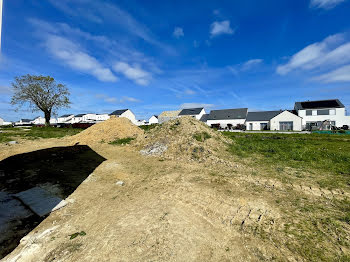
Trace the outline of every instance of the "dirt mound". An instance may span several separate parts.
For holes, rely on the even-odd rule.
[[[142,130],[131,122],[131,121],[126,118],[111,118],[110,119],[94,125],[76,135],[71,137],[72,142],[76,143],[77,142],[84,144],[100,142],[109,142],[113,141],[117,139],[131,137],[136,137],[143,134],[143,130]]]
[[[223,154],[226,148],[225,144],[226,140],[220,133],[210,128],[205,124],[191,117],[182,117],[177,119],[167,122],[151,130],[144,137],[140,136],[135,142],[135,144],[141,146],[141,154],[145,155],[162,156],[169,159],[180,160],[180,159],[197,161],[202,162],[209,160],[220,160],[218,156]]]

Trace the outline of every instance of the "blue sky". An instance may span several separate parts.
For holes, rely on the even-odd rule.
[[[72,108],[59,111],[58,114],[95,112],[100,113],[109,113],[117,109],[130,108],[140,120],[165,110],[175,110],[179,108],[202,106],[209,110],[213,109],[247,107],[251,110],[267,110],[292,109],[295,101],[334,98],[338,98],[350,109],[350,0],[297,0],[193,1],[79,0],[4,0],[1,55],[0,60],[0,117],[10,121],[40,115],[26,110],[16,112],[9,103],[11,96],[11,83],[14,77],[28,73],[53,76],[58,82],[66,84],[71,91]]]

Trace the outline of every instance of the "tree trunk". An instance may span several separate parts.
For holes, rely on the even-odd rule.
[[[45,116],[45,126],[50,126],[50,124],[51,112],[47,111],[44,112]]]

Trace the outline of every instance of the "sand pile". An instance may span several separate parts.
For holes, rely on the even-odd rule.
[[[131,121],[126,118],[120,117],[122,118],[115,118],[115,117],[94,125],[88,128],[80,133],[76,135],[71,137],[73,143],[78,142],[82,144],[86,144],[100,142],[110,142],[121,138],[136,137],[143,134],[143,130],[136,126]]]
[[[209,160],[214,160],[218,161],[227,148],[225,144],[227,140],[217,131],[210,128],[205,124],[191,117],[182,117],[177,119],[169,121],[151,130],[143,136],[138,137],[134,144],[135,144],[141,147],[140,153],[144,155],[162,156],[169,159],[178,160],[189,160],[203,162]]]

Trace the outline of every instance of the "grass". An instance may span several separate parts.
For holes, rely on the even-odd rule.
[[[59,138],[61,137],[74,135],[82,131],[84,129],[68,128],[43,127],[28,127],[24,128],[4,128],[0,129],[3,133],[0,133],[0,143],[3,143],[20,138],[27,139],[31,140],[41,138]]]
[[[197,133],[193,135],[193,138],[197,140],[198,141],[203,142],[208,139],[211,138],[211,135],[206,132],[200,132],[202,133]]]
[[[149,125],[146,125],[138,126],[145,131],[146,132],[147,132],[156,127],[160,125],[158,124],[153,124]]]
[[[260,165],[274,166],[277,171],[282,170],[286,167],[290,167],[301,170],[305,172],[311,172],[323,174],[316,179],[320,186],[333,188],[337,187],[341,184],[346,185],[350,185],[350,137],[339,135],[311,134],[247,134],[224,132],[222,133],[233,141],[229,146],[229,152],[242,158],[250,158]],[[331,176],[325,176],[326,173]]]
[[[133,140],[136,138],[129,137],[127,138],[117,139],[111,142],[109,142],[109,144],[114,145],[123,145],[128,144]]]

